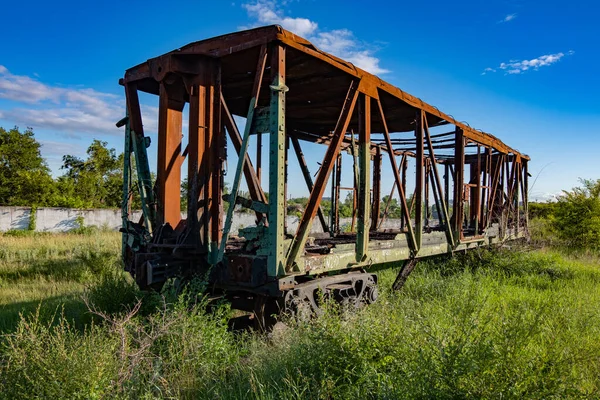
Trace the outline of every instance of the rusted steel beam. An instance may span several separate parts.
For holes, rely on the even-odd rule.
[[[403,153],[401,161],[401,165],[402,171],[401,169],[402,188],[404,193],[406,193],[406,183],[408,164],[408,157],[409,153]],[[401,218],[401,230],[404,230],[405,226],[406,220]],[[414,202],[414,197],[413,195],[412,202]],[[412,210],[412,205],[411,203],[410,209]],[[412,155],[416,157],[416,154]],[[412,212],[409,213],[412,214]],[[410,221],[407,222],[410,223]]]
[[[334,215],[335,231],[334,233],[339,234],[340,232],[339,213],[340,201],[341,187],[342,159],[342,155],[338,154],[336,162],[335,187],[336,187],[334,201],[335,209]]]
[[[202,252],[209,253],[208,262],[213,264],[221,234],[221,190],[222,162],[224,155],[224,144],[218,139],[221,131],[220,115],[219,82],[220,69],[218,63],[209,61],[204,66],[202,73],[191,79],[192,83],[189,93],[190,110],[189,115],[188,172],[188,212],[187,225],[189,229],[188,240]]]
[[[370,166],[371,162],[370,151],[371,123],[371,97],[363,94],[359,98],[359,137],[358,144],[359,170],[358,189],[357,216],[358,220],[356,250],[356,262],[364,262],[368,255],[369,231],[370,184]]]
[[[415,254],[418,250],[418,245],[412,225],[411,221],[410,212],[407,205],[405,194],[403,186],[393,153],[392,146],[383,108],[380,100],[378,99],[377,101],[380,114],[384,129],[384,137],[386,141],[390,162],[394,173],[395,181],[399,191],[402,211],[403,215],[407,222],[408,232],[408,242],[411,249]]]
[[[355,139],[354,133],[355,132],[351,131],[351,135],[352,145],[351,150],[353,161],[353,178],[352,199],[353,203],[352,208],[351,232],[355,232],[357,213],[357,204],[358,178],[359,174],[358,167],[358,152]],[[360,107],[360,101],[359,103],[359,109]]]
[[[262,138],[263,134],[261,133],[257,133],[256,136],[257,136],[256,153],[256,172],[257,182],[259,186],[261,184],[262,168]]]
[[[423,231],[423,194],[424,172],[424,157],[423,134],[423,124],[425,116],[423,110],[418,110],[416,113],[415,133],[416,143],[416,172],[415,195],[415,233],[417,250],[421,248]]]
[[[490,200],[488,204],[488,210],[489,216],[487,220],[486,227],[497,218],[495,203],[496,205],[497,196],[498,192],[503,193],[503,186],[502,181],[503,177],[502,173],[504,166],[503,166],[505,155],[500,154],[495,156],[496,161],[494,163],[494,170],[491,188],[491,195]]]
[[[214,71],[213,80],[208,99],[210,102],[208,111],[210,116],[207,132],[207,143],[209,151],[207,155],[209,192],[207,200],[209,242],[210,250],[209,263],[213,265],[217,262],[217,252],[222,239],[223,227],[223,201],[222,197],[224,178],[224,164],[226,161],[226,142],[222,132],[223,126],[221,122],[221,83],[220,68]]]
[[[487,146],[491,146],[506,154],[518,152],[503,143],[492,135],[478,131],[442,112],[430,105],[348,62],[319,50],[310,42],[277,26],[269,26],[221,36],[193,43],[167,54],[181,59],[194,55],[203,55],[209,57],[219,57],[230,56],[272,42],[282,43],[298,52],[304,53],[313,59],[317,59],[330,65],[334,68],[328,71],[332,78],[336,78],[334,71],[343,72],[346,76],[360,80],[361,84],[360,91],[378,99],[380,91],[388,94],[408,105],[418,109],[422,109],[431,118],[453,124],[464,131],[464,136]],[[125,82],[129,82],[151,78],[152,74],[150,63],[146,62],[128,70],[125,77]]]
[[[130,127],[132,135],[132,146],[135,156],[136,167],[138,175],[138,183],[142,205],[143,216],[143,220],[149,232],[152,233],[156,222],[156,207],[154,201],[153,190],[149,165],[146,150],[147,145],[142,122],[141,110],[137,90],[137,85],[134,83],[125,84],[126,103],[127,104]]]
[[[449,206],[450,202],[449,203],[450,181],[450,165],[446,163],[444,163],[444,197],[445,203],[447,207],[448,215],[447,214],[448,219],[446,222],[451,229],[449,210]]]
[[[522,160],[523,164],[523,189],[522,187],[523,195],[524,214],[525,218],[525,227],[529,228],[528,227],[528,221],[529,223],[528,214],[528,190],[529,186],[528,185],[529,178],[528,165],[528,160],[524,159]]]
[[[312,192],[314,185],[302,150],[298,139],[294,137],[291,137],[291,141],[299,164],[304,178],[309,192]],[[329,232],[329,228],[327,225],[324,214],[320,205],[319,206],[317,214],[322,226],[324,232]]]
[[[453,213],[455,236],[457,241],[463,238],[463,195],[464,173],[464,143],[463,130],[457,126],[455,137],[454,175],[454,186],[453,209]]]
[[[359,92],[357,82],[353,81],[351,84],[343,104],[342,109],[335,128],[331,143],[329,145],[316,179],[314,188],[310,195],[308,203],[300,221],[297,232],[292,241],[287,257],[286,266],[286,270],[289,270],[293,265],[297,256],[304,247],[310,230],[310,226],[320,203],[328,179],[334,163],[340,152],[340,147],[352,116]]]
[[[446,200],[447,196],[447,188],[445,192],[442,189],[441,181],[438,170],[434,150],[431,141],[431,137],[426,119],[424,119],[423,127],[428,148],[431,166],[433,173],[432,181],[434,182],[434,194],[436,197],[436,205],[438,208],[438,218],[440,215],[440,210],[444,221],[446,236],[449,244],[453,246],[455,245],[449,218],[448,203]]]
[[[371,217],[371,222],[370,231],[377,231],[380,216],[381,200],[381,160],[382,162],[381,148],[377,146],[377,152],[373,159],[373,195]]]
[[[286,195],[285,178],[284,174],[286,158],[286,112],[285,93],[288,89],[286,85],[286,48],[276,42],[271,49],[271,79],[270,90],[271,88],[269,131],[270,129],[269,152],[269,213],[267,274],[271,277],[277,277],[286,274],[286,263],[284,249],[286,208],[285,210]],[[323,193],[325,181],[316,185]]]
[[[182,126],[182,112],[184,104],[183,99],[176,99],[169,95],[169,91],[165,83],[161,83],[159,99],[157,163],[157,181],[156,185],[157,199],[157,225],[169,223],[174,229],[181,219],[180,203],[181,165],[183,161],[181,154]]]
[[[373,88],[375,91],[380,90],[390,94],[396,98],[415,108],[422,110],[427,114],[433,115],[454,125],[462,130],[465,137],[485,145],[491,146],[504,153],[519,153],[511,148],[492,135],[478,131],[465,124],[458,121],[434,107],[388,83],[345,61],[329,54],[316,50],[309,46],[311,43],[301,38],[286,31],[282,31],[278,36],[281,41],[290,47],[326,62],[361,80],[362,85],[366,88]],[[364,92],[368,94],[373,92]]]

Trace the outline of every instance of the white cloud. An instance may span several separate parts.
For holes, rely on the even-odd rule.
[[[572,50],[566,53],[560,53],[544,55],[530,60],[511,60],[508,62],[502,62],[497,68],[506,72],[504,74],[520,74],[530,70],[537,71],[540,67],[549,66],[556,63],[565,56],[575,54]],[[488,72],[496,72],[496,69],[487,67],[482,74],[483,76]]]
[[[513,20],[517,17],[517,14],[515,13],[511,14],[509,14],[505,16],[502,20],[498,21],[498,23],[504,23],[509,22]]]
[[[0,111],[0,118],[4,119],[16,124],[35,128],[53,130],[65,135],[71,136],[88,133],[119,135],[123,133],[114,126],[115,122],[122,118],[125,112],[125,99],[121,96],[100,92],[87,88],[67,88],[49,85],[31,77],[22,75],[14,75],[5,67],[0,64],[0,98],[8,99],[24,105]],[[145,127],[151,131],[156,131],[157,123],[157,117],[156,108],[142,106],[142,112]]]
[[[279,24],[283,27],[301,36],[308,36],[317,30],[318,24],[305,18],[294,18],[283,15],[281,11],[277,10],[275,1],[265,0],[259,0],[255,3],[242,5],[251,17],[256,19],[261,24],[267,25],[274,24]]]
[[[255,2],[243,4],[249,16],[255,20],[254,25],[277,24],[301,36],[305,37],[312,42],[319,48],[351,62],[358,67],[374,74],[383,74],[389,71],[379,66],[380,60],[374,56],[375,48],[357,40],[349,29],[340,29],[327,31],[319,30],[317,23],[305,18],[293,18],[285,15],[275,0],[256,0]]]

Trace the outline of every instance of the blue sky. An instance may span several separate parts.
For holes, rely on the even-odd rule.
[[[249,27],[277,23],[309,39],[325,50],[347,59],[475,127],[494,134],[510,145],[531,156],[530,172],[537,181],[530,191],[530,198],[544,199],[577,185],[579,178],[600,178],[600,167],[596,156],[600,142],[600,102],[599,98],[600,32],[597,21],[600,4],[591,0],[574,0],[569,2],[509,0],[505,1],[419,2],[372,1],[364,2],[300,0],[292,1],[156,1],[49,2],[11,2],[3,6],[3,38],[0,42],[0,127],[32,126],[55,175],[60,174],[60,161],[63,154],[83,155],[93,138],[105,140],[120,151],[123,131],[114,128],[114,122],[124,115],[123,89],[117,83],[125,69],[190,42]],[[151,136],[156,128],[156,98],[143,97],[145,122]]]

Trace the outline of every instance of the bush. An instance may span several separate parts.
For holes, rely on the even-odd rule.
[[[554,215],[554,226],[556,227],[559,237],[568,245],[572,247],[597,250],[600,250],[600,179],[595,181],[591,180],[582,180],[583,187],[577,187],[569,192],[565,191],[563,195],[559,198]]]

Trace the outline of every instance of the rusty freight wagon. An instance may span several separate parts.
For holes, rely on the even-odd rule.
[[[419,258],[440,255],[527,236],[527,157],[488,133],[477,130],[348,62],[324,52],[306,40],[278,26],[267,26],[195,42],[128,69],[120,82],[125,88],[128,115],[117,126],[125,126],[125,155],[124,177],[123,198],[123,255],[125,266],[142,288],[159,287],[170,277],[206,274],[212,290],[230,298],[234,307],[254,311],[260,322],[277,304],[294,309],[301,305],[318,310],[318,292],[344,302],[375,301],[377,294],[375,267],[403,265],[395,285],[400,287]],[[151,142],[144,132],[139,91],[159,96],[156,182],[152,182],[147,152]],[[309,199],[294,227],[285,223],[289,188],[296,190],[301,183]],[[249,209],[255,218],[254,225],[232,231],[235,207]],[[340,222],[340,197],[352,193],[354,214],[349,228]],[[132,191],[141,197],[143,216],[139,221],[129,220]],[[187,177],[187,210],[181,210],[180,185]],[[387,217],[394,203],[400,217],[392,221]],[[229,173],[230,191],[225,191],[224,174]],[[320,161],[307,162],[309,152]],[[185,114],[188,128],[183,132]]]

